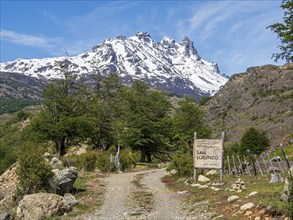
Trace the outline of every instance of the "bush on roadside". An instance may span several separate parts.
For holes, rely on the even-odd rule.
[[[130,148],[124,148],[126,149],[122,149],[120,153],[120,162],[122,171],[126,171],[124,170],[130,168],[135,168],[136,164],[136,158],[135,153],[134,155]]]
[[[40,146],[30,142],[22,144],[24,145],[20,147],[18,154],[18,164],[17,173],[19,181],[18,187],[14,199],[17,203],[24,195],[36,193],[44,191],[50,189],[50,180],[53,176],[50,165],[46,163],[43,157],[44,149]]]
[[[99,155],[99,153],[95,151],[89,151],[85,153],[80,155],[78,158],[77,163],[78,168],[83,169],[87,171],[93,171],[97,166],[97,159]]]
[[[191,177],[193,174],[193,158],[191,154],[186,152],[177,152],[172,156],[172,160],[170,166],[166,169],[169,171],[173,170],[174,169],[177,171],[176,176],[181,177]]]
[[[108,152],[98,152],[97,161],[97,168],[102,172],[108,172],[112,170],[114,166],[114,164],[110,163],[110,159],[109,154]]]

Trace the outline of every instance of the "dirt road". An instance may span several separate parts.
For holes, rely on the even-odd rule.
[[[186,211],[181,210],[182,198],[182,194],[170,191],[161,181],[160,178],[164,177],[167,173],[164,168],[159,170],[145,171],[131,173],[113,174],[103,180],[106,182],[106,190],[102,207],[93,213],[78,217],[79,220],[86,219],[116,220],[117,219],[149,219],[153,220],[198,219],[210,219],[205,217],[190,217]]]

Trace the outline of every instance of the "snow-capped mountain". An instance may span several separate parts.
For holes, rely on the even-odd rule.
[[[193,45],[193,42],[186,37],[179,44],[172,39],[165,37],[159,42],[154,42],[150,35],[144,32],[137,32],[134,36],[127,38],[123,36],[119,36],[113,39],[108,39],[96,46],[90,51],[73,57],[62,57],[39,59],[18,59],[11,62],[1,63],[0,71],[5,72],[15,72],[22,73],[28,76],[48,79],[61,77],[60,73],[57,69],[55,62],[66,60],[71,71],[79,75],[93,73],[93,69],[98,69],[102,75],[116,71],[125,83],[130,83],[134,80],[139,79],[144,81],[152,85],[176,94],[185,94],[197,97],[204,95],[213,95],[229,80],[225,75],[221,74],[216,63],[211,63],[201,59]]]

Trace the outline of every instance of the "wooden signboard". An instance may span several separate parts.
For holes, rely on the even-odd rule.
[[[194,164],[194,177],[196,181],[196,170],[197,168],[201,168],[220,169],[221,171],[221,182],[222,180],[223,156],[223,147],[224,133],[222,133],[222,135],[221,139],[196,139],[196,133],[195,133],[193,150]]]

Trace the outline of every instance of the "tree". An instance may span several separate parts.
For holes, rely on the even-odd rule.
[[[121,121],[120,119],[124,108],[126,104],[121,94],[124,86],[121,84],[119,76],[115,73],[112,73],[97,81],[97,88],[93,91],[92,96],[88,105],[90,106],[89,110],[88,115],[91,119],[92,123],[91,131],[89,135],[95,147],[104,150],[108,149],[112,145],[118,145],[119,130],[121,130]]]
[[[281,8],[285,10],[284,12],[284,16],[283,17],[284,23],[276,23],[267,27],[277,34],[279,39],[280,39],[282,45],[278,46],[278,48],[282,51],[279,53],[272,54],[275,59],[275,62],[280,59],[285,60],[288,62],[293,62],[293,1],[291,0],[283,0],[281,6]]]
[[[72,141],[77,138],[84,138],[88,132],[90,121],[85,117],[84,112],[86,112],[86,97],[87,99],[86,91],[86,87],[82,82],[78,81],[77,77],[69,71],[68,62],[69,61],[65,60],[64,61],[56,63],[60,72],[63,76],[63,78],[59,80],[54,80],[43,92],[43,110],[37,118],[31,124],[34,131],[39,132],[47,140],[52,140],[56,145],[56,151],[59,157],[64,155],[65,153],[66,142]]]
[[[240,143],[240,151],[242,155],[245,155],[247,152],[249,149],[252,154],[256,154],[258,155],[268,148],[269,144],[269,140],[264,132],[259,131],[252,127],[248,128],[242,137]]]
[[[194,137],[194,132],[197,132],[197,138],[207,138],[211,135],[211,131],[208,126],[205,125],[203,121],[204,113],[193,99],[189,98],[185,98],[179,102],[179,106],[176,110],[173,116],[173,140],[177,146],[180,146],[191,151],[192,149],[192,145]]]
[[[121,139],[125,145],[129,145],[133,149],[140,150],[141,154],[140,162],[151,162],[151,156],[167,147],[166,138],[166,131],[168,128],[164,122],[167,117],[171,106],[165,94],[160,91],[151,90],[147,84],[141,81],[136,81],[131,88],[126,89],[124,92],[124,97],[128,104],[128,108],[124,115],[124,123],[126,130],[120,134],[122,135]]]

